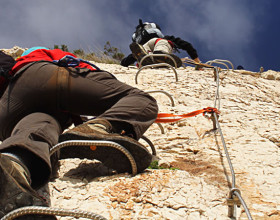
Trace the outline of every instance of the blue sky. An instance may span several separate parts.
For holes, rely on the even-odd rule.
[[[26,48],[34,46],[44,46],[52,48],[56,45],[66,44],[70,50],[82,49],[88,52],[102,51],[106,41],[110,41],[112,45],[118,48],[126,55],[130,53],[129,48],[131,38],[140,17],[143,21],[156,22],[161,26],[163,34],[179,37],[193,44],[197,51],[202,62],[215,59],[226,59],[232,62],[235,67],[242,65],[245,69],[258,72],[261,65],[267,70],[272,69],[280,72],[279,47],[279,28],[280,20],[279,11],[280,1],[274,0],[155,0],[53,0],[1,0],[0,14],[1,23],[0,48],[11,48],[15,45]],[[179,57],[185,57],[189,55],[185,52],[180,52]]]

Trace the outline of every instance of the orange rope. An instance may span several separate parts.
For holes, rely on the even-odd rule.
[[[202,113],[204,117],[205,113],[212,113],[214,112],[218,114],[220,113],[216,108],[208,107],[206,108],[202,108],[204,109],[194,111],[186,114],[178,115],[173,114],[169,113],[159,113],[155,122],[156,123],[164,123],[175,122],[185,118],[192,117],[196,116],[197,115]]]

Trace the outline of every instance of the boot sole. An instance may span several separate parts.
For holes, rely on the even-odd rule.
[[[29,206],[39,206],[48,207],[45,201],[30,187],[23,187],[11,176],[7,170],[7,167],[11,167],[12,165],[9,159],[4,155],[0,154],[0,219],[8,213],[18,208]],[[15,219],[33,220],[40,219],[50,220],[54,220],[57,218],[53,216],[43,215],[24,215]]]
[[[60,150],[60,159],[72,158],[76,158],[85,159],[83,158],[92,159],[96,159],[102,162],[106,166],[117,171],[119,173],[127,172],[132,173],[131,163],[128,159],[123,153],[116,149],[111,147],[107,147],[97,146],[95,150],[93,150],[88,146],[69,146]],[[102,134],[96,134],[87,135],[83,133],[73,131],[60,135],[59,142],[71,140],[96,140],[111,141],[119,144],[125,148],[130,152],[134,159],[136,163],[137,167],[137,173],[141,172],[147,168],[151,164],[152,156],[146,148],[139,143],[133,139],[128,138],[117,135],[110,134],[106,135]]]
[[[132,43],[131,45],[130,43],[130,50],[132,51],[133,55],[138,61],[140,64],[140,62],[145,55],[147,55],[147,53],[145,53],[144,49],[142,49],[141,45],[140,45],[136,43]],[[144,60],[143,60],[142,64],[143,66],[152,64],[154,63],[150,57],[149,57]]]

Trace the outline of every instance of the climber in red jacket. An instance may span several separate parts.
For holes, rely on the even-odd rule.
[[[158,109],[156,101],[148,94],[136,88],[130,86],[119,81],[111,74],[86,61],[79,59],[71,53],[62,51],[58,49],[51,50],[44,48],[37,48],[14,61],[9,55],[0,54],[0,67],[6,67],[2,75],[9,81],[0,100],[0,137],[1,143],[0,150],[0,218],[17,208],[31,205],[38,206],[47,206],[46,202],[39,196],[35,190],[47,183],[50,177],[52,168],[58,157],[57,153],[50,157],[50,148],[62,141],[71,140],[102,140],[115,142],[123,146],[133,157],[136,163],[138,172],[145,170],[150,164],[152,156],[138,140],[155,120],[157,116]],[[97,147],[94,151],[89,148],[65,150],[60,152],[62,158],[71,157],[87,157],[99,160],[109,167],[119,172],[132,172],[130,162],[121,151],[108,147]],[[82,115],[94,116],[96,118],[80,124],[75,127],[64,132],[74,121],[78,124],[77,119]],[[54,216],[31,216],[27,219],[55,219]]]

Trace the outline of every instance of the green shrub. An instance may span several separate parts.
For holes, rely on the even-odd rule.
[[[73,53],[74,54],[77,56],[85,56],[85,54],[84,50],[80,49],[76,49],[78,50],[74,50]]]
[[[124,54],[121,52],[120,52],[118,48],[111,46],[110,42],[108,40],[104,46],[104,54],[113,58],[120,61],[124,58]]]
[[[62,44],[59,48],[59,45],[54,45],[54,49],[60,49],[66,52],[69,52],[68,47],[67,45]]]
[[[148,168],[149,169],[165,169],[174,170],[178,170],[178,168],[170,167],[171,168],[166,168],[159,166],[158,161],[154,160],[156,161],[151,162],[151,163]]]
[[[82,59],[95,62],[111,64],[120,64],[120,61],[124,58],[124,54],[117,48],[116,47],[112,47],[109,41],[108,40],[104,46],[104,51],[85,53],[86,52],[82,49],[77,49],[72,51],[73,54]],[[55,44],[54,47],[54,49],[60,49],[69,53],[68,46],[64,44],[60,45],[60,46]]]

